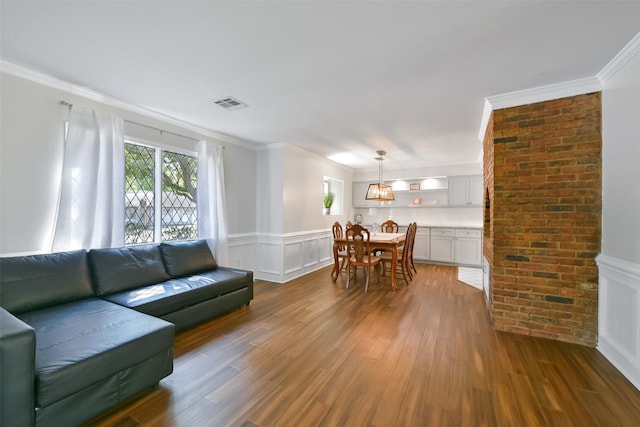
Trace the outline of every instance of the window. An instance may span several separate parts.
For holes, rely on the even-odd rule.
[[[323,177],[323,215],[342,215],[344,210],[343,195],[343,181],[328,177]],[[332,194],[330,203],[327,202],[327,197]]]
[[[175,240],[188,240],[197,238],[197,157],[191,154],[179,153],[156,147],[125,141],[125,245]]]

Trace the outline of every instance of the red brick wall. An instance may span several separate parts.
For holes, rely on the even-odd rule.
[[[485,167],[493,160],[493,173],[485,171],[485,181],[490,191],[490,235],[483,252],[491,256],[491,310],[495,329],[595,346],[597,338],[597,302],[598,274],[595,259],[601,248],[601,93],[593,93],[494,111],[492,143],[485,137]]]
[[[493,113],[489,120],[483,143],[483,160],[484,182],[484,216],[483,239],[483,255],[487,260],[490,266],[493,267],[493,241],[494,231],[492,219],[493,215],[494,183],[494,151],[493,147],[494,141],[493,124]],[[488,296],[490,316],[493,316],[493,294],[492,291]]]

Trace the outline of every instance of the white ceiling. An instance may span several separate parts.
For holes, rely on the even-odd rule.
[[[356,157],[350,164],[354,168],[375,168],[376,149],[387,150],[385,167],[395,169],[479,162],[481,147],[477,138],[485,97],[596,75],[640,30],[640,2],[579,1],[348,1],[225,1],[127,1],[1,1],[1,59],[201,127],[261,144],[278,143],[294,144],[325,157],[348,152]],[[212,102],[226,96],[234,96],[251,107],[228,112]]]

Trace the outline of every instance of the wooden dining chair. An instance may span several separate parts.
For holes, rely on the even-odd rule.
[[[380,231],[383,233],[395,233],[399,232],[399,226],[395,221],[391,220],[387,220],[380,225]],[[379,248],[374,248],[374,255],[381,256],[385,251]]]
[[[337,278],[340,273],[344,268],[348,260],[348,254],[346,245],[342,245],[338,247],[336,258],[333,265],[338,264],[338,270],[334,272]],[[344,239],[344,235],[342,226],[339,222],[335,222],[332,227],[333,236],[334,240],[334,245],[336,239]]]
[[[417,270],[414,263],[413,251],[414,247],[415,239],[417,232],[417,223],[415,222],[411,225],[413,225],[413,230],[412,235],[410,240],[409,253],[407,254],[408,270],[411,276],[413,277],[413,274],[417,274]]]
[[[413,246],[417,229],[417,224],[415,223],[410,224],[406,232],[404,246],[398,250],[396,265],[396,276],[402,275],[401,276],[407,284],[413,279],[413,275],[410,258],[412,257],[413,250]],[[392,258],[392,254],[389,252],[385,252],[380,255],[382,265],[383,274],[388,271],[391,272]]]
[[[367,292],[372,268],[376,267],[380,264],[380,258],[376,256],[371,255],[370,240],[370,234],[367,229],[358,224],[356,224],[346,230],[346,234],[348,250],[352,255],[348,258],[347,267],[347,281],[346,288],[349,288],[351,273],[351,268],[355,266],[354,279],[356,275],[358,267],[363,267],[366,275],[365,289],[365,293]],[[379,281],[379,274],[376,268],[377,276]]]
[[[380,227],[382,233],[395,233],[399,232],[399,226],[395,221],[391,220],[386,220],[388,221],[383,222]]]

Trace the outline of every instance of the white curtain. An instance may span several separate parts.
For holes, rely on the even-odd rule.
[[[227,223],[223,160],[223,147],[200,140],[198,147],[197,205],[198,213],[198,233],[200,238],[208,240],[210,246],[213,250],[217,264],[229,266]]]
[[[75,107],[70,113],[65,149],[58,210],[53,233],[52,252],[81,249],[124,246],[124,152],[123,119],[111,114]]]

